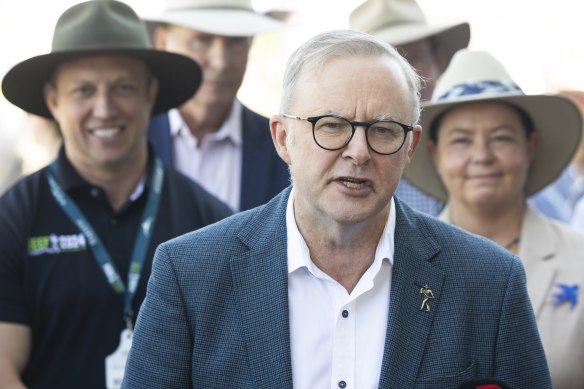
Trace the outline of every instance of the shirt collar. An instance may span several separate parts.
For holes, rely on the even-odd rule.
[[[234,99],[230,113],[219,129],[214,133],[207,135],[205,139],[216,140],[221,140],[228,139],[238,146],[242,145],[242,125],[241,121],[242,105],[237,99]],[[169,113],[170,133],[173,138],[179,137],[183,137],[195,144],[199,143],[197,140],[188,129],[180,114],[179,110],[175,108],[170,110]]]
[[[311,260],[308,246],[299,231],[295,220],[293,204],[295,188],[293,186],[288,199],[286,214],[287,238],[288,275],[303,267],[308,269],[313,274],[322,273]],[[396,223],[395,204],[393,196],[390,201],[390,209],[389,216],[380,239],[377,246],[374,260],[372,267],[378,269],[373,273],[377,273],[381,265],[381,261],[385,259],[393,266],[394,252],[394,240]]]
[[[56,164],[56,171],[55,175],[58,182],[64,192],[69,193],[84,188],[92,187],[93,185],[84,179],[77,171],[68,159],[65,152],[65,147],[63,143],[59,150],[57,158],[54,163]],[[150,143],[148,146],[148,163],[146,172],[137,185],[130,196],[129,201],[136,201],[150,185],[151,177],[151,173],[154,167],[154,151]]]

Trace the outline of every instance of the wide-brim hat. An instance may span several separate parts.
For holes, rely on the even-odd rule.
[[[4,77],[2,83],[3,94],[12,103],[28,112],[48,118],[53,118],[44,101],[43,88],[57,67],[62,62],[85,56],[104,54],[118,54],[132,56],[143,60],[157,79],[159,88],[156,101],[151,114],[159,113],[180,105],[194,95],[201,82],[201,69],[197,63],[187,57],[172,53],[155,50],[150,41],[144,24],[130,7],[123,3],[112,0],[95,0],[78,4],[70,8],[61,15],[56,24],[50,53],[30,58],[14,66]]]
[[[394,46],[402,45],[424,39],[431,38],[443,49],[446,57],[446,66],[450,61],[453,55],[459,50],[468,46],[470,39],[470,27],[468,23],[464,22],[446,25],[430,25],[416,1],[412,0],[367,0],[350,14],[350,25],[352,29],[368,33],[377,37]]]
[[[254,36],[260,33],[282,27],[284,24],[275,18],[255,12],[249,0],[167,0],[163,10],[159,16],[147,20],[156,23],[167,23],[186,27],[210,34],[226,36],[249,37]]]
[[[505,103],[523,110],[532,120],[534,127],[540,138],[538,147],[527,177],[526,192],[528,196],[538,191],[553,181],[570,162],[579,144],[582,133],[582,118],[578,108],[571,100],[560,95],[525,95],[506,70],[495,58],[486,52],[465,50],[458,52],[453,58],[450,66],[438,81],[431,100],[422,104],[422,112],[420,123],[423,129],[422,137],[411,163],[403,175],[413,184],[424,192],[442,201],[446,201],[448,197],[447,191],[428,152],[428,144],[429,132],[435,119],[448,110],[468,103],[485,102],[496,102]]]

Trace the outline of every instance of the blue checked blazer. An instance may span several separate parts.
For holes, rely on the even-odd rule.
[[[124,388],[292,388],[287,281],[286,206],[290,187],[265,205],[239,214],[212,225],[162,244],[156,253],[146,299],[139,313],[134,340],[127,364]],[[395,253],[387,331],[379,388],[456,389],[461,382],[477,377],[495,377],[506,382],[514,389],[551,389],[549,373],[526,288],[524,271],[518,258],[486,240],[413,210],[396,199]],[[420,310],[423,297],[419,289],[426,285],[434,292],[430,313]]]
[[[242,126],[242,154],[240,204],[240,210],[246,210],[267,202],[289,184],[289,174],[287,166],[280,158],[276,151],[271,138],[268,119],[252,111],[246,107],[242,106],[241,122]],[[174,167],[174,157],[173,142],[170,132],[170,124],[167,113],[163,113],[151,118],[148,130],[148,137],[156,152],[165,163]]]

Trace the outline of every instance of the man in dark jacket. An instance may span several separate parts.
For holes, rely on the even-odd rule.
[[[235,211],[245,210],[264,203],[289,184],[287,166],[279,159],[274,149],[269,131],[268,119],[253,112],[235,98],[244,76],[252,37],[260,32],[281,26],[279,22],[269,17],[255,13],[249,0],[218,0],[211,2],[203,0],[173,1],[168,0],[165,11],[153,21],[161,24],[154,31],[154,43],[160,49],[189,56],[200,64],[203,70],[203,79],[201,87],[194,96],[179,108],[153,118],[149,131],[149,136],[157,152],[163,160],[199,183],[210,192],[226,203]]]

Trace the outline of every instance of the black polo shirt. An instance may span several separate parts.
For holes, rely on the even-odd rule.
[[[28,365],[23,375],[24,383],[31,388],[105,388],[105,358],[117,349],[121,332],[124,327],[122,299],[112,289],[95,260],[84,236],[54,200],[46,176],[46,168],[21,180],[0,198],[0,321],[25,324],[32,329],[32,347]],[[136,190],[131,200],[116,212],[110,206],[103,190],[88,183],[79,175],[67,159],[62,148],[58,156],[56,178],[61,187],[75,202],[102,240],[125,284],[136,235],[147,199],[153,162],[150,157],[148,172],[142,190]],[[165,166],[165,176],[158,215],[153,227],[152,236],[133,307],[136,314],[144,297],[154,251],[158,244],[171,238],[222,219],[230,213],[229,208],[183,175]]]

